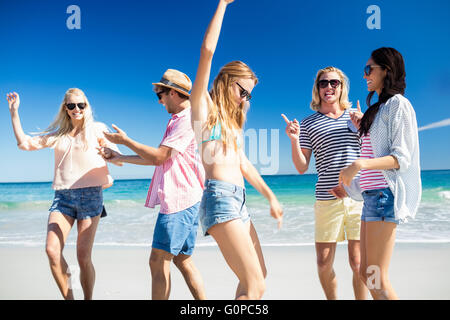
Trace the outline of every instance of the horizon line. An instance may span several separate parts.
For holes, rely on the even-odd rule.
[[[295,173],[287,173],[285,174],[264,175],[260,175],[263,177],[284,176],[296,176],[317,175],[317,173],[307,173],[303,174]],[[51,183],[54,181],[0,181],[0,184],[4,184],[25,183]],[[114,181],[118,181],[137,180],[151,180],[151,178],[143,177],[145,178],[118,178],[114,179]],[[450,171],[450,168],[446,169],[425,169],[421,170],[421,172],[426,171]]]

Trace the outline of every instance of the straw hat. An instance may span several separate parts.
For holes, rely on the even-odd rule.
[[[183,94],[183,95],[190,96],[190,92],[192,85],[192,83],[189,77],[185,74],[177,70],[172,69],[168,69],[163,75],[160,81],[156,83],[151,83],[156,86],[161,86],[173,89]]]

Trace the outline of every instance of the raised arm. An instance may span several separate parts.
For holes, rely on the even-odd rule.
[[[215,13],[208,27],[202,43],[199,64],[190,97],[191,105],[191,111],[192,115],[191,119],[193,127],[196,121],[205,122],[207,115],[207,109],[210,98],[208,91],[208,87],[212,60],[217,44],[219,37],[225,11],[228,4],[235,0],[219,0],[219,3]]]
[[[285,131],[291,142],[291,148],[292,160],[297,171],[301,174],[305,173],[308,169],[311,157],[312,151],[309,149],[301,148],[299,140],[300,130],[300,126],[297,120],[290,121],[284,114],[281,114],[287,125]]]
[[[22,128],[20,119],[18,111],[19,107],[20,101],[19,95],[15,92],[13,93],[9,93],[7,96],[12,123],[13,129],[19,149],[29,151],[38,150],[49,147],[56,141],[53,138],[51,133],[43,135],[31,136],[25,134]]]
[[[22,128],[18,110],[19,108],[20,103],[20,99],[19,95],[15,92],[7,94],[7,98],[13,129],[17,142],[18,146],[22,144],[27,140],[27,136],[24,132]]]

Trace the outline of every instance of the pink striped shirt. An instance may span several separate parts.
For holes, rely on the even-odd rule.
[[[362,190],[372,190],[386,188],[389,186],[388,185],[381,170],[372,170],[362,169],[360,175],[360,186]],[[366,159],[373,159],[374,155],[371,143],[370,135],[368,132],[366,136],[365,134],[362,138],[361,158]]]
[[[145,205],[146,207],[153,208],[160,203],[160,213],[167,214],[178,212],[186,209],[192,206],[201,200],[204,187],[205,174],[197,148],[194,133],[191,126],[191,110],[188,108],[176,114],[173,114],[168,124],[161,143],[159,144],[172,148],[172,156],[161,165],[155,168],[154,174],[149,189]]]

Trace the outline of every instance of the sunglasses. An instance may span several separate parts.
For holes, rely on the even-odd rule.
[[[321,88],[327,88],[328,86],[328,84],[330,84],[332,88],[337,88],[341,83],[341,81],[336,79],[331,79],[333,80],[319,80],[318,82],[318,86]]]
[[[374,68],[382,68],[381,66],[375,65],[366,65],[364,69],[364,74],[367,76],[369,76]]]
[[[252,97],[250,93],[245,89],[237,82],[235,83],[243,90],[240,93],[241,98],[246,98],[247,101],[249,101]]]
[[[156,92],[156,94],[158,98],[158,100],[161,100],[162,96],[162,94],[165,92],[163,91],[159,91],[161,92]]]
[[[76,109],[75,108],[77,105],[79,109],[82,110],[86,107],[86,103],[66,103],[66,107],[70,110]]]
[[[162,89],[161,91],[157,92],[156,93],[156,94],[158,98],[158,100],[161,100],[162,98],[162,94],[165,93],[169,92],[171,90],[169,89]]]

